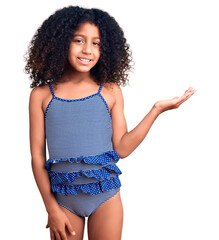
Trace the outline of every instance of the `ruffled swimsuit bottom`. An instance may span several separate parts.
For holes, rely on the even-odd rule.
[[[93,213],[104,203],[115,195],[120,191],[121,183],[118,176],[122,173],[116,164],[120,157],[115,151],[108,151],[99,155],[91,156],[82,156],[75,158],[63,158],[57,159],[53,158],[47,160],[46,165],[49,175],[51,184],[51,188],[59,205],[64,207],[80,217],[89,217]]]

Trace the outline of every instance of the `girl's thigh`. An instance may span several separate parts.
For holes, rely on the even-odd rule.
[[[67,216],[69,220],[73,230],[77,233],[76,234],[75,236],[71,235],[67,230],[66,232],[68,239],[69,240],[83,240],[84,229],[85,219],[81,217],[78,216],[67,209],[61,206],[60,206]]]
[[[123,219],[123,207],[121,199],[120,192],[117,193],[117,194],[108,200],[104,203],[92,214],[90,216],[88,219],[88,234],[89,240],[121,240],[122,233]]]

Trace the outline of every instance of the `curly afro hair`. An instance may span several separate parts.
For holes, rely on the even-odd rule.
[[[69,48],[74,32],[78,29],[80,24],[86,22],[92,23],[99,28],[101,40],[100,51],[100,57],[97,63],[90,71],[90,73],[98,84],[105,82],[111,82],[125,86],[128,82],[128,73],[132,68],[132,53],[124,35],[123,31],[115,19],[106,12],[95,8],[88,9],[77,6],[69,6],[58,10],[46,20],[42,24],[37,30],[32,39],[29,45],[25,56],[25,60],[27,63],[24,70],[29,75],[32,82],[30,86],[32,88],[47,84],[47,82],[51,81],[57,84],[68,67],[68,54]]]

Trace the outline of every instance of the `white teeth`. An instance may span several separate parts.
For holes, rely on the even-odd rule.
[[[79,57],[80,60],[86,62],[90,62],[91,60],[80,58]]]

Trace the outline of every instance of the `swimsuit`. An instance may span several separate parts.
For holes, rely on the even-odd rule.
[[[112,121],[110,112],[106,102],[101,93],[103,82],[100,86],[98,92],[87,97],[69,100],[60,98],[55,96],[53,88],[50,82],[48,82],[52,94],[52,98],[48,105],[44,116],[45,124],[45,132],[48,150],[49,154],[49,158],[46,162],[45,166],[48,171],[51,185],[51,189],[59,205],[64,207],[77,215],[81,217],[88,217],[98,209],[101,205],[120,191],[121,183],[119,177],[122,173],[116,164],[120,158],[117,152],[113,150],[112,139]]]

